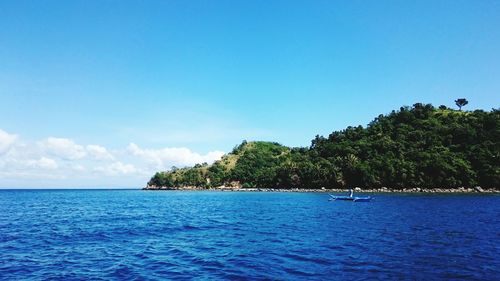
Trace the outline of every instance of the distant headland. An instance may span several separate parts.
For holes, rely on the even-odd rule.
[[[459,111],[442,106],[436,108],[430,104],[417,103],[410,107],[405,106],[386,115],[380,115],[366,126],[348,127],[344,130],[332,132],[328,137],[316,136],[309,147],[287,147],[277,143],[257,141],[250,142],[244,141],[221,159],[210,165],[205,163],[185,168],[173,168],[169,171],[157,172],[150,180],[145,188],[149,190],[163,190],[167,189],[186,190],[277,191],[342,191],[349,187],[355,187],[360,192],[498,192],[500,185],[500,112],[497,108],[490,111],[477,110],[473,111],[462,111],[461,107],[468,103],[464,98],[456,101]]]

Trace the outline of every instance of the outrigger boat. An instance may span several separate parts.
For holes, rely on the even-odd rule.
[[[339,200],[344,201],[363,202],[369,202],[374,197],[368,196],[364,197],[352,196],[352,191],[351,194],[348,196],[336,196],[329,194],[330,198],[329,201],[334,201]]]

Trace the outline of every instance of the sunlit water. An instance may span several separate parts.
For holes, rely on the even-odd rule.
[[[500,195],[377,195],[371,203],[329,202],[327,194],[299,193],[187,192],[125,190],[25,191],[0,191],[0,279],[38,280],[43,279],[118,279],[122,280],[187,279],[363,280],[367,279],[428,280],[466,279],[471,280],[499,280],[500,268]]]

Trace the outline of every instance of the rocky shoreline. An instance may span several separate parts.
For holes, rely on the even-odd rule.
[[[328,189],[324,188],[316,189],[300,189],[296,188],[290,189],[264,188],[252,188],[230,187],[223,186],[211,188],[193,187],[195,186],[187,187],[167,187],[147,186],[142,189],[145,190],[159,190],[163,191],[167,190],[182,191],[217,191],[240,192],[302,192],[335,193],[343,193],[349,191],[346,189]],[[362,189],[358,187],[354,188],[354,192],[359,193],[500,193],[500,189],[484,189],[478,186],[473,188],[467,188],[463,187],[455,188],[435,188],[431,189],[427,188],[411,188],[395,189],[386,187],[369,189]]]

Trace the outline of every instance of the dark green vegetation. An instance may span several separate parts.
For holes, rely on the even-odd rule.
[[[288,148],[277,143],[263,142],[244,142],[233,149],[233,151],[211,165],[204,164],[188,168],[156,173],[148,184],[154,186],[180,187],[185,186],[210,187],[224,185],[240,185],[244,187],[289,188],[313,188],[374,187],[406,188],[410,187],[433,188],[448,188],[480,186],[490,188],[499,188],[500,181],[500,115],[497,109],[487,112],[481,110],[471,111],[457,111],[442,106],[437,109],[431,105],[418,103],[411,107],[401,107],[399,111],[394,111],[387,115],[380,115],[366,127],[349,127],[344,130],[331,133],[328,137],[316,136],[309,148]]]

